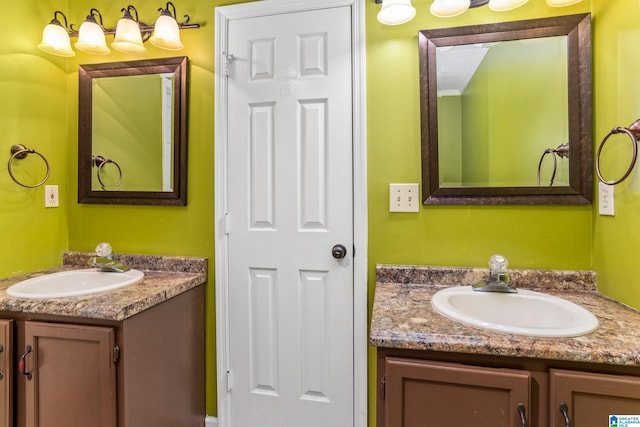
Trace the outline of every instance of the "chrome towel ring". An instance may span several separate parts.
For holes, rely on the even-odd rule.
[[[638,140],[640,137],[640,119],[638,119],[627,128],[621,127],[613,128],[605,137],[598,148],[597,152],[595,165],[596,173],[600,181],[608,185],[615,185],[620,183],[628,177],[632,171],[636,163],[638,154]],[[632,153],[631,163],[625,173],[619,179],[610,181],[603,178],[600,168],[600,160],[601,152],[608,139],[613,135],[623,133],[625,134],[630,138],[633,152]]]
[[[11,178],[14,182],[23,187],[28,188],[35,188],[40,186],[44,184],[47,180],[50,175],[50,166],[46,158],[40,153],[32,149],[30,149],[21,144],[16,144],[11,147],[11,156],[8,162],[8,171]],[[12,169],[14,160],[17,159],[21,160],[26,158],[29,154],[35,154],[39,156],[44,162],[46,166],[46,174],[44,178],[38,183],[33,185],[29,184],[25,184],[18,180],[14,175]]]
[[[101,174],[102,170],[105,165],[110,164],[114,165],[118,171],[118,180],[114,187],[118,191],[122,182],[123,176],[122,170],[118,164],[118,163],[110,159],[106,159],[105,157],[99,155],[97,156],[93,156],[92,159],[94,164],[97,168],[96,175],[102,189],[106,191],[107,187],[102,180]]]

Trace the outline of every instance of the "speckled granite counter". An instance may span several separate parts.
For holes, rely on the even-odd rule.
[[[431,307],[431,298],[435,292],[445,287],[466,285],[478,282],[488,273],[486,269],[378,266],[376,287],[370,332],[370,343],[378,347],[515,357],[519,357],[630,366],[640,366],[640,312],[603,296],[596,292],[594,272],[571,272],[536,270],[510,270],[510,278],[515,287],[534,289],[569,300],[584,307],[597,316],[600,323],[599,329],[588,335],[570,338],[540,338],[494,332],[472,327],[453,321],[438,313]]]
[[[0,279],[0,311],[44,314],[120,321],[202,284],[207,281],[207,258],[116,254],[114,258],[130,267],[144,271],[145,276],[142,282],[106,292],[79,296],[50,299],[27,299],[10,297],[6,293],[6,289],[13,284],[29,278],[65,270],[87,268],[87,258],[96,254],[85,252],[68,252],[64,254],[62,266],[7,278]]]

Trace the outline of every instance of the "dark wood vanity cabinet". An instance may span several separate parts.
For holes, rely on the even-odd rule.
[[[530,385],[531,380],[529,372],[524,371],[466,366],[461,364],[436,362],[411,359],[388,357],[385,361],[385,425],[396,427],[444,426],[449,425],[483,427],[513,427],[522,426],[519,408],[524,412],[529,407]]]
[[[597,427],[608,426],[608,415],[640,415],[640,370],[636,367],[620,367],[496,357],[435,353],[401,350],[378,349],[377,427],[433,427],[446,425],[482,427],[486,426],[521,427]]]
[[[10,427],[13,423],[12,411],[13,399],[13,368],[12,364],[13,358],[13,320],[0,319],[0,427]]]
[[[33,427],[200,427],[204,426],[205,410],[205,353],[204,286],[199,286],[121,321],[114,321],[21,313],[13,313],[14,319],[5,326],[5,351],[0,353],[0,370],[4,372],[2,403],[2,426]],[[13,373],[15,382],[7,381],[6,373]],[[13,351],[9,348],[14,337],[15,343]],[[0,313],[5,318],[11,313]],[[13,332],[6,330],[13,325]]]
[[[24,325],[26,348],[18,363],[20,373],[25,381],[25,408],[24,419],[26,426],[76,426],[117,427],[116,374],[116,362],[114,358],[118,353],[115,340],[115,328],[27,321]]]
[[[566,404],[567,415],[575,427],[592,427],[609,426],[608,415],[640,415],[640,377],[621,375],[598,374],[594,373],[551,369],[549,373],[550,383],[550,405],[552,412],[549,427],[565,427],[567,424],[564,416],[560,409],[561,404]]]

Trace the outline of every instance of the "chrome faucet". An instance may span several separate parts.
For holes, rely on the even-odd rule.
[[[99,268],[102,272],[126,272],[131,268],[118,261],[113,259],[112,246],[108,243],[100,243],[96,248],[97,257],[90,257],[88,261],[90,266]]]
[[[517,293],[517,290],[509,285],[509,276],[507,272],[508,261],[503,255],[492,255],[489,261],[489,268],[490,268],[488,280],[471,285],[474,291],[509,293]]]

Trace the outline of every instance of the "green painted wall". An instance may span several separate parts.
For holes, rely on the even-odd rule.
[[[377,23],[376,16],[380,6],[367,1],[367,68],[369,239],[369,298],[374,296],[375,264],[411,264],[443,266],[486,266],[491,253],[502,253],[510,260],[510,266],[518,268],[591,269],[593,221],[593,206],[423,206],[418,214],[388,212],[388,185],[392,182],[421,182],[417,31],[421,29],[480,24],[492,21],[529,19],[557,15],[590,12],[590,3],[585,1],[574,6],[560,9],[549,8],[543,1],[530,1],[522,7],[511,12],[495,13],[486,8],[471,10],[458,17],[447,19],[433,17],[427,10],[431,2],[426,0],[412,0],[418,15],[410,23],[396,27],[387,27]],[[369,414],[375,414],[375,349],[371,347],[369,362]],[[371,415],[369,425],[376,425]]]
[[[68,247],[67,203],[68,195],[69,142],[66,107],[67,79],[67,62],[63,60],[51,60],[43,56],[37,48],[44,25],[51,20],[54,10],[65,7],[63,1],[39,0],[24,2],[7,2],[3,4],[3,15],[7,17],[0,27],[0,39],[6,41],[0,45],[0,127],[2,134],[0,141],[0,237],[0,276],[4,277],[60,264],[63,251]],[[22,144],[39,152],[47,158],[52,173],[46,184],[56,184],[60,186],[61,207],[56,209],[44,209],[44,188],[28,189],[19,186],[11,180],[7,168],[7,163],[11,155],[10,147],[15,144]],[[27,184],[35,184],[44,178],[46,170],[41,159],[33,154],[24,159],[14,161],[14,171],[17,178]]]
[[[438,19],[428,13],[428,0],[413,0],[419,14],[412,22],[398,27],[385,27],[374,19],[380,7],[367,1],[367,58],[369,213],[370,229],[369,238],[371,285],[373,289],[375,263],[484,266],[492,253],[499,251],[505,254],[513,267],[537,267],[587,269],[591,267],[592,206],[424,206],[418,214],[392,214],[388,212],[388,183],[393,182],[420,182],[420,122],[418,76],[417,33],[419,29],[486,23],[492,20],[514,20],[549,16],[560,13],[567,14],[589,12],[588,2],[561,9],[548,8],[544,3],[531,1],[524,6],[511,12],[495,13],[485,8],[469,11],[462,16],[450,19]]]
[[[438,153],[439,161],[442,166],[439,169],[439,177],[441,186],[451,186],[456,187],[461,185],[463,172],[462,167],[462,135],[463,133],[461,124],[462,120],[462,109],[461,96],[444,96],[438,98],[438,135],[439,145]]]
[[[614,126],[627,126],[640,117],[640,97],[638,93],[638,69],[640,65],[640,58],[630,54],[640,43],[640,26],[636,18],[640,15],[640,3],[634,0],[618,0],[613,2],[605,0],[595,0],[593,4],[594,26],[594,61],[596,65],[594,75],[594,149]],[[640,264],[637,259],[640,246],[640,169],[637,165],[632,174],[626,181],[615,187],[615,217],[598,216],[596,203],[593,212],[594,221],[593,256],[592,268],[598,273],[598,288],[602,292],[640,310]],[[620,177],[630,164],[630,141],[618,136],[610,139],[611,144],[607,144],[603,157],[603,170],[606,179],[612,180]]]
[[[594,18],[594,140],[597,144],[613,126],[628,125],[640,115],[640,98],[634,94],[639,59],[630,54],[640,42],[640,29],[635,18],[640,15],[640,4],[634,0],[594,0],[563,9],[552,9],[535,0],[514,11],[498,14],[482,8],[453,19],[437,19],[428,14],[428,0],[413,0],[419,14],[413,22],[399,27],[384,27],[374,20],[380,6],[367,0],[367,59],[369,206],[369,296],[373,296],[376,263],[484,266],[492,253],[501,252],[510,259],[511,266],[596,270],[600,291],[640,309],[640,266],[634,259],[640,236],[640,199],[636,171],[631,179],[616,188],[616,217],[599,217],[595,206],[424,206],[418,214],[388,214],[388,184],[392,182],[420,182],[420,143],[417,38],[417,29],[476,24],[500,20],[515,20],[592,11]],[[136,59],[142,57],[115,53],[105,58],[81,54],[71,59],[51,57],[36,50],[43,26],[57,9],[65,11],[71,22],[79,24],[88,11],[84,0],[32,0],[6,4],[5,15],[13,17],[0,28],[0,34],[11,42],[0,47],[0,125],[4,132],[0,148],[0,231],[4,245],[0,245],[0,277],[60,264],[63,250],[92,250],[99,241],[110,241],[118,252],[206,256],[213,261],[213,149],[214,7],[239,1],[184,0],[177,3],[178,14],[190,13],[193,21],[205,24],[201,29],[182,31],[186,49],[178,54],[190,57],[189,172],[189,206],[183,207],[77,205],[77,64],[84,63]],[[52,167],[48,183],[60,185],[61,208],[43,209],[43,189],[25,189],[11,182],[6,169],[10,145],[20,142],[45,154]],[[213,416],[216,412],[213,272],[210,268],[207,319],[207,410]],[[99,8],[110,25],[118,15],[120,7],[107,0],[95,0],[90,6]],[[38,161],[32,155],[19,166],[26,178],[37,178]],[[375,411],[374,392],[375,362],[372,348],[370,357],[371,415]],[[611,155],[611,167],[623,170],[629,157]],[[158,4],[138,8],[142,17],[155,17]],[[146,57],[173,56],[150,46]]]

